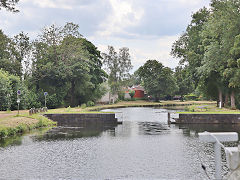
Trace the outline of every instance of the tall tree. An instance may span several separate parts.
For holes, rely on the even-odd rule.
[[[166,96],[172,96],[178,89],[175,78],[174,79],[173,73],[171,69],[167,67],[164,67],[161,63],[156,60],[148,60],[145,64],[138,69],[138,73],[143,83],[143,85],[148,94],[154,96],[156,101],[160,101],[158,100]]]
[[[75,106],[88,101],[92,101],[96,100],[97,92],[100,88],[100,84],[104,81],[105,72],[101,68],[102,66],[100,52],[92,43],[81,36],[78,29],[79,29],[78,25],[72,23],[68,23],[63,27],[58,27],[54,25],[44,29],[38,40],[34,44],[34,56],[32,76],[32,81],[36,87],[36,91],[48,91],[50,100],[55,102],[54,107],[62,105],[60,104]]]
[[[108,73],[108,81],[111,91],[112,94],[115,94],[119,92],[121,88],[122,84],[122,83],[125,79],[129,77],[129,72],[132,68],[130,55],[129,50],[128,48],[124,47],[120,49],[119,48],[119,53],[116,52],[113,46],[108,46],[108,53],[104,53],[102,54],[103,58],[103,63],[105,64],[107,73]]]

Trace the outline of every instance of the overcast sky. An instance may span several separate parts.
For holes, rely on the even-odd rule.
[[[182,33],[190,22],[192,13],[203,7],[209,5],[210,0],[21,0],[17,6],[20,11],[19,13],[13,13],[2,10],[0,12],[0,28],[8,35],[12,36],[22,31],[28,34],[31,38],[35,38],[42,28],[49,25],[54,24],[62,26],[67,22],[71,22],[79,24],[81,34],[96,45],[102,52],[106,51],[108,45],[112,45],[117,49],[121,47],[129,47],[133,64],[135,70],[149,59],[155,59],[160,61],[166,66],[173,68],[178,64],[178,61],[170,56],[171,45]]]

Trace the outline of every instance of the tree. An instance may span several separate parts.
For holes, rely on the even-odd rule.
[[[14,75],[21,76],[22,74],[22,59],[20,56],[20,49],[18,45],[20,45],[15,43],[15,39],[12,39],[8,37],[4,34],[2,30],[0,30],[0,68]]]
[[[183,96],[188,94],[192,92],[193,92],[194,88],[193,80],[189,77],[192,77],[187,73],[189,73],[186,68],[184,68],[181,66],[177,66],[175,69],[174,76],[176,80],[177,85],[179,88],[177,92],[175,93],[181,96],[181,100],[183,100]]]
[[[229,93],[231,93],[231,100],[232,108],[235,108],[235,100],[234,95],[237,90],[236,86],[234,86],[229,82],[233,73],[233,69],[229,70],[229,63],[233,58],[230,52],[233,46],[235,38],[240,33],[239,29],[240,23],[239,2],[234,0],[212,0],[210,9],[202,8],[197,13],[193,14],[191,23],[187,28],[186,32],[173,44],[172,55],[181,59],[180,64],[184,65],[195,85],[195,89],[197,88],[201,90],[206,96],[210,96],[214,100],[218,91],[218,102],[222,104],[225,96],[225,103],[227,106]]]
[[[112,94],[115,94],[119,92],[121,88],[122,84],[129,76],[129,72],[132,68],[130,55],[129,53],[129,49],[125,47],[119,49],[119,53],[116,52],[113,46],[108,46],[108,53],[102,53],[103,58],[103,62],[106,67],[106,70],[108,74],[108,81],[110,88]]]
[[[209,14],[209,10],[205,8],[203,8],[198,11],[192,15],[192,20],[190,24],[188,26],[185,32],[179,38],[176,42],[174,42],[172,47],[171,54],[173,57],[180,58],[180,62],[179,65],[184,66],[184,69],[189,72],[187,73],[194,83],[195,90],[200,79],[200,77],[198,72],[198,68],[201,66],[204,53],[204,49],[202,45],[202,40],[201,33],[205,23],[208,21]]]
[[[19,1],[20,0],[1,0],[0,3],[0,10],[3,8],[9,11],[14,12],[18,12],[20,11],[16,9],[15,6]]]
[[[143,83],[143,85],[148,94],[153,96],[157,102],[159,99],[164,97],[167,96],[172,96],[178,89],[176,82],[176,81],[173,76],[173,73],[171,69],[167,67],[165,67],[159,62],[155,60],[148,60],[145,64],[138,69],[138,72],[141,79]]]
[[[15,63],[16,61],[18,65],[17,70],[17,75],[21,77],[23,76],[25,79],[29,74],[31,61],[31,57],[32,45],[28,36],[28,35],[23,32],[22,32],[12,38],[11,49],[11,59],[15,59]]]
[[[219,101],[223,103],[223,95],[225,95],[226,102],[229,93],[231,93],[231,107],[235,110],[235,95],[237,84],[233,85],[231,81],[229,70],[232,60],[231,48],[234,46],[235,38],[240,32],[239,27],[240,23],[239,22],[240,18],[239,7],[239,2],[233,0],[225,1],[213,0],[211,6],[211,15],[208,21],[205,25],[202,34],[203,40],[204,38],[205,53],[202,67],[200,68],[201,72],[206,72],[206,75],[213,73],[211,72],[217,73],[217,77],[216,81],[218,86],[217,87],[219,94]]]
[[[95,101],[99,95],[98,91],[102,91],[100,85],[104,80],[106,74],[101,68],[102,66],[100,52],[91,42],[82,37],[78,31],[78,25],[72,23],[68,23],[63,27],[57,27],[54,25],[45,28],[39,38],[34,44],[34,57],[31,82],[34,85],[37,92],[42,91],[49,91],[49,102],[55,105],[51,107],[57,107],[62,105],[69,106],[76,106],[89,101]]]

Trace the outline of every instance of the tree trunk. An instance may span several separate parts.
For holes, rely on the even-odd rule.
[[[235,99],[235,95],[234,91],[232,91],[231,96],[231,109],[236,109]]]
[[[219,90],[219,108],[222,108],[223,100],[222,92],[223,91]]]
[[[225,94],[225,100],[224,107],[228,107],[229,105],[229,94]]]
[[[183,100],[184,102],[183,95],[181,95],[180,99],[183,103]]]
[[[73,108],[75,105],[75,92],[74,94],[75,88],[75,83],[73,80],[71,83],[71,98],[70,103]]]

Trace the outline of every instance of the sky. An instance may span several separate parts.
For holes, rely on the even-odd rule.
[[[122,47],[128,47],[130,50],[131,59],[134,67],[133,71],[140,67],[149,59],[155,59],[161,62],[165,66],[172,68],[178,66],[178,60],[171,57],[170,53],[172,45],[185,30],[191,19],[191,15],[202,7],[209,6],[210,0],[21,0],[16,7],[21,11],[18,13],[13,13],[3,10],[0,11],[0,27],[8,36],[14,36],[22,31],[28,34],[32,39],[37,37],[43,27],[53,24],[60,26],[64,26],[66,22],[72,22],[80,25],[80,33],[98,47],[99,51],[106,52],[108,45],[114,46],[116,50]]]

